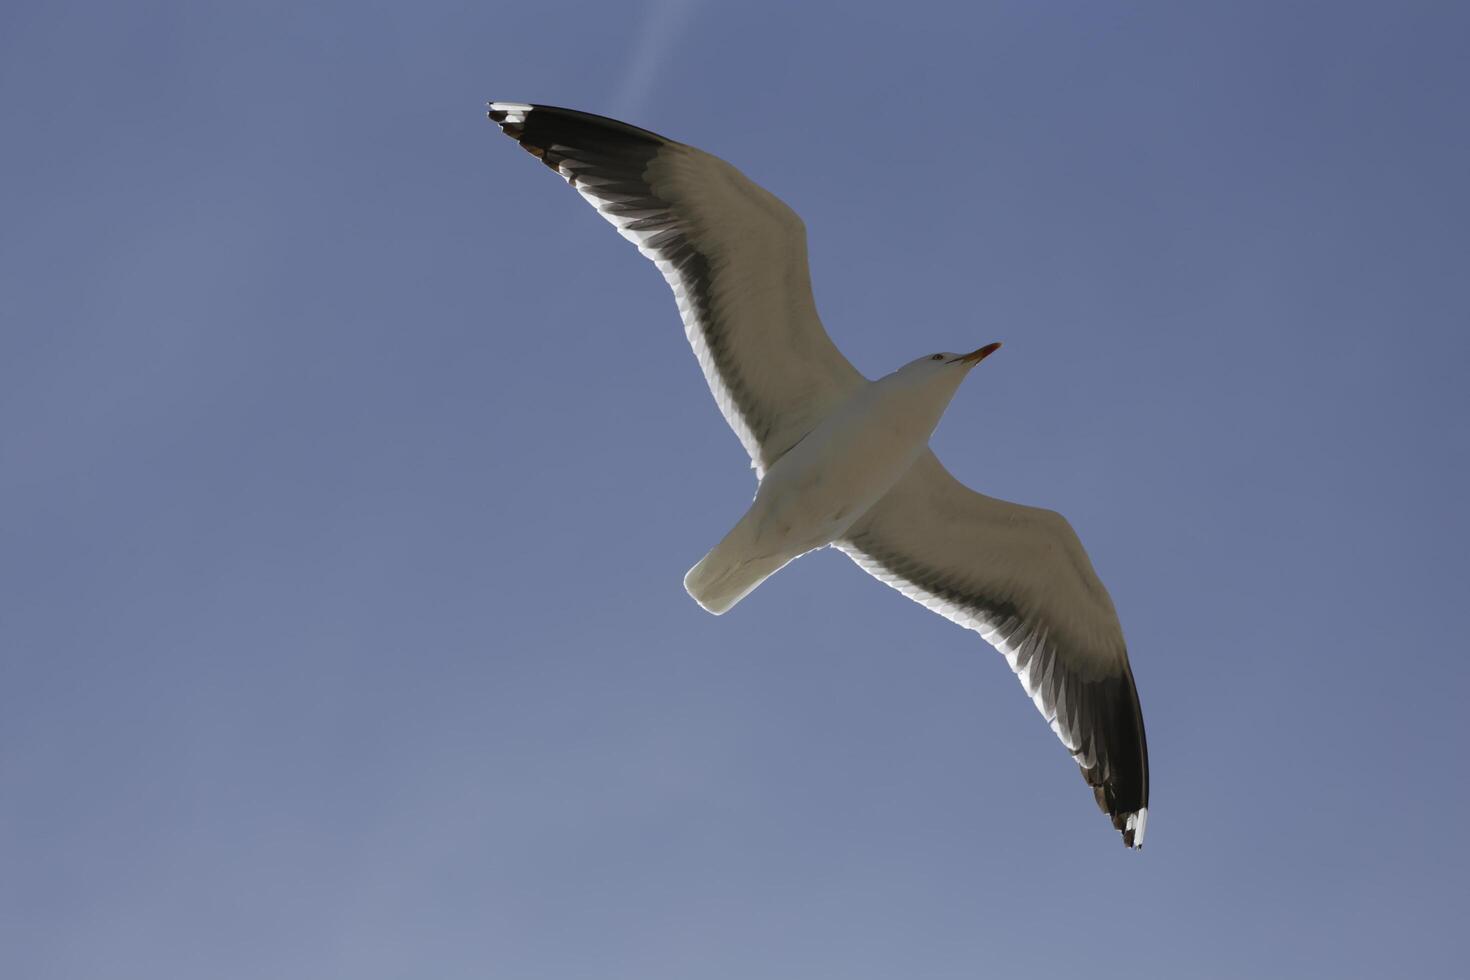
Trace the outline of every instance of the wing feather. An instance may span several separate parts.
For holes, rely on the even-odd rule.
[[[834,346],[818,318],[811,289],[804,224],[788,206],[725,162],[702,151],[612,119],[558,107],[491,102],[489,116],[508,135],[560,175],[657,266],[672,289],[689,340],[720,410],[745,447],[759,475],[814,427],[844,396],[866,380]]]
[[[1098,803],[1131,848],[1143,845],[1148,803],[1148,758],[1143,719],[1121,629],[1112,602],[1071,527],[1059,514],[989,498],[965,487],[927,450],[901,482],[856,524],[838,546],[874,577],[954,622],[977,632],[1001,652],[1044,718],[1079,766]]]

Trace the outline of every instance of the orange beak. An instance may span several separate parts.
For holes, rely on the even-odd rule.
[[[999,342],[995,342],[984,346],[976,350],[955,359],[957,361],[971,365],[976,364],[996,351],[1003,345]]]

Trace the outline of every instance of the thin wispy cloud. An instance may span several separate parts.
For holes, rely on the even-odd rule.
[[[691,23],[698,0],[649,0],[645,9],[644,21],[612,104],[613,112],[625,116],[637,116],[644,110],[658,76],[674,46]]]

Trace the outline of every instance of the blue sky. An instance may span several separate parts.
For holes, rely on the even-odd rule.
[[[1460,975],[1466,950],[1465,641],[1470,327],[1466,8],[1459,4],[680,4],[14,4],[0,12],[0,595],[0,972],[9,977],[847,978]],[[1147,720],[1154,778],[1147,849],[1127,853],[997,653],[825,552],[794,563],[723,619],[704,615],[679,587],[682,575],[737,519],[753,491],[747,463],[704,388],[659,275],[574,195],[483,120],[487,99],[545,101],[612,114],[725,156],[807,219],[818,305],[838,345],[871,377],[924,352],[1006,342],[958,394],[933,443],[953,472],[984,492],[1063,511],[1078,529],[1122,614]]]

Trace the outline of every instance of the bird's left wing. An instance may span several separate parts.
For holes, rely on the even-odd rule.
[[[1141,847],[1146,827],[1149,784],[1147,749],[1141,709],[1120,626],[1112,602],[1070,525],[1057,513],[987,497],[964,486],[947,471],[931,451],[926,451],[898,484],[836,544],[869,574],[959,625],[976,631],[1003,654],[1028,694],[1078,764],[1099,805],[1130,847]]]
[[[835,347],[818,318],[810,285],[804,225],[789,207],[727,163],[700,150],[609,118],[551,106],[491,102],[488,115],[508,135],[560,175],[657,266],[674,291],[686,332],[717,403],[760,475],[865,379]]]

